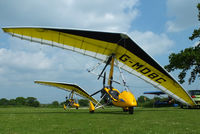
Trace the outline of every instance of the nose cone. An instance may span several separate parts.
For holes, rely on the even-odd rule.
[[[137,106],[137,102],[132,99],[132,100],[127,101],[127,106],[129,107],[133,107]]]
[[[123,96],[121,96],[124,100],[125,101],[125,105],[128,107],[133,107],[137,106],[137,104],[136,100],[134,96],[131,92],[127,91],[124,91],[120,94]]]

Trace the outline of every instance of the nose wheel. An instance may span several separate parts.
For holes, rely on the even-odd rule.
[[[128,107],[129,114],[133,114],[134,112],[134,107]]]

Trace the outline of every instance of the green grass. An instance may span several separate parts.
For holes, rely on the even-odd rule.
[[[0,134],[196,134],[200,133],[200,110],[196,109],[192,109],[166,108],[136,108],[134,114],[132,115],[122,112],[122,110],[118,108],[100,109],[96,110],[94,114],[90,114],[87,109],[80,109],[78,110],[72,109],[65,111],[61,108],[24,108],[0,108]]]

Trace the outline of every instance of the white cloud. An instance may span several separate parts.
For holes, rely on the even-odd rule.
[[[174,42],[168,38],[166,34],[163,34],[165,33],[159,35],[154,33],[150,31],[142,32],[136,31],[132,31],[134,32],[130,33],[131,37],[136,41],[138,45],[142,47],[147,53],[154,56],[156,55],[160,55],[166,53],[168,53],[169,49],[173,46]]]
[[[198,46],[196,45],[200,44],[200,41],[196,41],[194,44],[194,46]]]
[[[178,26],[175,22],[171,21],[167,21],[166,26],[167,24],[167,31],[170,32],[178,32],[183,30],[183,29],[182,26],[181,28],[179,24]]]
[[[50,59],[47,58],[44,53],[40,52],[34,53],[27,53],[23,51],[14,52],[11,50],[9,50],[2,48],[0,50],[0,62],[1,66],[14,67],[24,69],[32,69],[37,70],[46,69],[50,68],[52,63],[51,63]]]
[[[138,1],[139,0],[125,0],[127,1],[119,0],[92,0],[94,1],[88,0],[62,0],[58,1],[40,0],[29,1],[25,0],[21,0],[15,1],[8,0],[6,1],[0,1],[0,8],[1,10],[0,15],[1,21],[1,25],[5,26],[8,25],[33,25],[46,26],[63,27],[86,28],[102,30],[115,31],[127,31],[130,26],[132,20],[134,20],[137,16],[138,11],[135,7]]]
[[[197,14],[198,16],[198,10],[196,6],[197,6],[198,1],[192,0],[168,0],[167,3],[167,8],[168,14],[171,19],[166,23],[168,33],[169,32],[178,32],[186,29],[192,27],[196,26],[198,23],[198,19]]]
[[[15,38],[10,40],[5,44],[8,46],[13,46],[8,49],[6,48],[0,48],[0,78],[1,78],[7,81],[5,84],[9,85],[9,81],[13,80],[18,82],[19,84],[19,81],[29,80],[33,81],[35,79],[51,80],[62,79],[66,79],[66,76],[67,78],[69,74],[72,74],[71,79],[77,78],[78,74],[79,76],[81,72],[86,70],[86,65],[84,65],[92,59],[89,59],[79,54],[77,54],[73,52],[63,50],[58,48],[46,46],[32,42],[24,41]],[[82,78],[86,77],[85,74],[81,76]],[[0,81],[0,85],[2,85],[2,81]],[[1,43],[2,46],[5,43]]]
[[[8,0],[6,1],[0,1],[0,17],[1,19],[0,26],[12,26],[10,25],[19,26],[47,26],[60,27],[88,29],[110,31],[128,31],[131,25],[131,23],[137,16],[138,11],[136,7],[139,0],[108,0],[110,1],[102,0],[62,0],[58,1],[40,0],[29,1],[25,0],[11,1],[13,0]],[[4,72],[7,65],[7,72],[11,71],[13,68],[16,73],[15,75],[26,74],[26,69],[30,72],[38,71],[38,73],[32,73],[32,79],[37,78],[48,78],[45,80],[54,79],[59,79],[67,77],[66,74],[70,74],[75,73],[70,77],[80,77],[80,71],[84,69],[85,70],[88,63],[88,58],[82,58],[82,56],[78,55],[78,63],[75,58],[74,53],[54,48],[38,45],[30,42],[24,41],[14,38],[9,37],[6,43],[7,49],[1,49],[3,57],[1,58],[0,65],[4,64]],[[9,80],[10,79],[8,74],[7,76]],[[17,73],[18,70],[22,71]],[[84,75],[81,77],[85,77],[85,73]],[[42,69],[46,68],[46,70]]]

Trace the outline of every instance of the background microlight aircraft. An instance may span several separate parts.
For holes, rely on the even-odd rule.
[[[69,103],[64,105],[64,109],[66,109],[68,105],[69,106],[73,107],[77,109],[81,106],[78,104],[78,100],[77,102],[75,97],[74,99],[74,96],[75,94],[85,98],[91,101],[95,104],[98,104],[98,101],[96,100],[88,94],[88,93],[78,86],[74,84],[61,83],[55,82],[38,81],[37,81],[35,81],[35,83],[43,85],[45,85],[59,88],[66,91],[70,92],[69,97],[69,101],[67,97],[66,98],[66,102]]]
[[[69,95],[69,100],[67,96],[66,98],[66,101],[64,105],[64,109],[66,110],[66,108],[70,106],[70,107],[78,109],[80,106],[78,102],[77,98],[74,97],[75,94],[73,93],[76,91],[72,90]],[[35,81],[35,83],[36,83],[36,82]]]
[[[15,28],[14,26],[9,28],[3,28],[4,32],[10,34],[11,36],[30,41],[40,43],[44,45],[48,45],[57,47],[75,52],[92,57],[106,63],[105,69],[108,64],[111,64],[110,74],[108,80],[108,87],[104,86],[102,90],[96,92],[101,92],[103,96],[109,96],[108,98],[112,100],[111,102],[116,106],[120,106],[125,110],[129,109],[129,113],[132,113],[133,109],[137,104],[133,95],[130,91],[126,90],[120,93],[112,87],[113,65],[117,66],[120,70],[122,69],[142,79],[151,84],[158,89],[162,90],[162,91],[178,101],[182,103],[187,105],[192,106],[196,105],[189,94],[184,90],[182,86],[153,59],[130,38],[126,34],[120,33],[114,33],[93,31],[79,30],[68,29],[52,28],[21,27]],[[94,107],[99,107],[100,104],[97,102],[95,106],[90,102],[90,111],[94,111]],[[95,103],[92,96],[96,94],[95,93],[88,97],[88,99]],[[104,71],[104,68],[99,76],[101,78]],[[118,93],[117,98],[112,92]],[[126,86],[126,83],[123,78],[123,85]],[[103,79],[105,80],[105,75]]]

